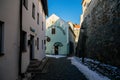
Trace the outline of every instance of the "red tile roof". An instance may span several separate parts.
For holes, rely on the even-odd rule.
[[[80,25],[76,24],[74,24],[74,28],[80,28]]]

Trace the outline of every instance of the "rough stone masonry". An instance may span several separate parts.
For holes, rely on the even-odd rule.
[[[106,63],[120,67],[120,61],[119,63],[120,59],[120,0],[98,0],[97,4],[92,8],[91,12],[87,15],[82,24],[83,27],[86,27],[86,37],[87,35],[86,42],[86,56],[91,58],[96,59],[102,62]]]

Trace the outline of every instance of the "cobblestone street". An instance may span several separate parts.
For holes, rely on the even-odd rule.
[[[73,65],[71,64],[70,60],[69,60],[66,58],[57,58],[59,59],[53,58],[49,58],[49,62],[48,60],[49,64],[49,67],[47,73],[37,74],[34,76],[33,80],[87,80],[83,74]]]

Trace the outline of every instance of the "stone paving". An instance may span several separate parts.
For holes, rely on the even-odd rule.
[[[83,74],[73,65],[71,64],[70,60],[69,60],[66,58],[58,58],[60,59],[53,58],[49,58],[49,65],[47,73],[37,74],[35,76],[32,80],[87,80]]]

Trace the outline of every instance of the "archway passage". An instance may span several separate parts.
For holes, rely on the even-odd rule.
[[[59,47],[62,47],[64,45],[60,42],[56,42],[53,46],[54,46],[54,51],[55,55],[58,55],[59,53]]]

